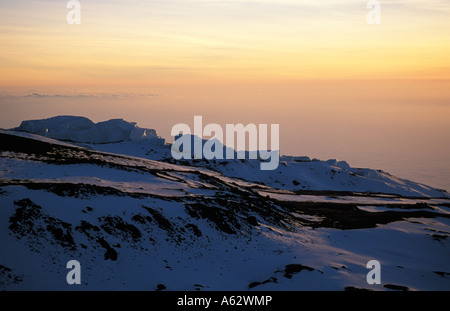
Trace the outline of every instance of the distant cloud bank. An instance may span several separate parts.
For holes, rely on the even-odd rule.
[[[63,94],[57,93],[59,94],[49,94],[38,92],[33,91],[25,94],[12,94],[0,93],[0,98],[117,98],[140,97],[148,97],[161,96],[161,94],[151,93],[134,93],[124,92],[110,93],[106,92],[96,93],[81,93]]]

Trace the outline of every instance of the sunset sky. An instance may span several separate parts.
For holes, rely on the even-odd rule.
[[[280,123],[282,152],[344,158],[357,153],[361,158],[367,150],[385,151],[393,156],[414,153],[418,142],[423,142],[433,155],[442,154],[449,159],[450,115],[450,2],[446,0],[397,0],[381,1],[381,25],[369,25],[365,19],[369,11],[366,0],[163,0],[153,1],[115,0],[109,1],[81,0],[81,25],[69,25],[66,21],[66,0],[0,0],[0,127],[15,127],[24,119],[34,119],[63,114],[84,115],[97,122],[116,117],[138,122],[142,127],[157,128],[162,136],[168,137],[172,125],[179,122],[192,123],[193,115],[203,115],[206,123]]]
[[[2,73],[0,80],[3,87],[33,87],[56,86],[103,87],[119,85],[123,88],[150,85],[242,81],[273,81],[298,79],[393,78],[431,78],[448,79],[450,74],[450,3],[446,0],[411,0],[381,1],[381,25],[369,25],[366,21],[367,1],[343,0],[308,1],[294,0],[207,0],[113,1],[81,0],[81,25],[67,25],[65,16],[69,11],[64,0],[42,1],[1,1],[0,17],[0,38],[2,46],[0,57]]]

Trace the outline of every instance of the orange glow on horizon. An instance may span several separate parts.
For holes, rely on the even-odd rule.
[[[240,2],[211,4],[190,0],[192,8],[176,9],[182,3],[169,1],[167,7],[148,4],[141,8],[120,1],[114,4],[84,4],[82,25],[68,25],[65,21],[66,10],[61,6],[31,4],[20,11],[12,5],[0,15],[5,22],[0,28],[0,39],[2,43],[0,68],[2,72],[0,83],[3,87],[87,86],[104,85],[130,87],[134,85],[171,84],[248,82],[344,79],[450,79],[450,23],[447,15],[438,13],[434,16],[423,16],[414,11],[404,12],[385,9],[381,25],[368,25],[365,20],[367,10],[353,11],[340,11],[335,14],[326,13],[327,1],[319,8],[314,8],[316,15],[301,16],[303,8],[297,11],[300,16],[289,13],[290,1],[281,1],[271,5],[279,6],[280,13],[274,13],[260,4],[260,9],[255,16],[236,13],[233,6]],[[214,17],[210,15],[216,5],[225,12]]]

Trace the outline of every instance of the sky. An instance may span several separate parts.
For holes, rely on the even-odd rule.
[[[206,0],[114,1],[81,0],[81,25],[69,25],[66,21],[67,10],[65,0],[39,1],[7,1],[1,0],[0,35],[2,44],[1,63],[3,74],[0,81],[4,87],[26,86],[45,87],[65,86],[114,88],[145,87],[156,85],[215,82],[262,81],[305,79],[324,79],[449,78],[450,66],[449,54],[450,46],[450,3],[446,0],[413,0],[381,1],[381,25],[369,25],[365,19],[369,11],[366,1],[344,0],[307,1],[295,0]]]
[[[407,177],[424,167],[417,167],[422,158],[427,160],[437,174],[450,176],[450,143],[450,4],[449,0],[380,0],[381,24],[368,24],[366,17],[371,10],[365,0],[160,0],[156,1],[116,0],[109,1],[81,0],[81,24],[69,25],[66,20],[68,12],[66,0],[0,0],[0,127],[7,128],[19,125],[22,120],[43,118],[62,114],[83,115],[96,122],[114,118],[123,118],[144,127],[156,128],[162,136],[169,139],[171,127],[177,123],[193,123],[193,115],[202,115],[205,123],[233,123],[280,124],[281,153],[343,159],[360,166],[378,165]],[[450,188],[450,180],[443,176],[439,185]]]

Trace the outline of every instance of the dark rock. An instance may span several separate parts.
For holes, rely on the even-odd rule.
[[[259,225],[257,220],[256,217],[252,216],[248,216],[250,217],[246,217],[248,218],[246,219],[249,224],[253,226],[257,226]]]
[[[22,276],[19,276],[14,273],[11,268],[9,268],[0,264],[0,290],[4,289],[7,286],[11,284],[17,284],[23,281],[23,280]]]
[[[293,275],[299,273],[304,270],[310,271],[314,271],[315,269],[310,267],[299,264],[290,264],[285,266],[284,275],[284,277],[291,279]]]
[[[388,289],[402,291],[408,291],[409,289],[408,287],[400,285],[390,284],[387,284],[383,285],[383,287]]]
[[[173,231],[173,227],[171,223],[159,212],[149,207],[143,206],[142,206],[144,209],[148,211],[156,222],[158,226],[159,227],[164,230],[167,231],[171,232]]]
[[[189,228],[193,231],[193,232],[195,236],[200,237],[202,236],[202,233],[196,225],[192,224],[188,224],[184,227]]]
[[[99,238],[98,241],[101,246],[106,250],[104,255],[104,259],[107,260],[109,259],[113,261],[116,261],[118,257],[118,254],[116,250],[110,246],[108,242],[102,238]]]
[[[229,225],[231,224],[236,225],[237,221],[236,219],[229,210],[224,210],[220,208],[216,208],[200,203],[193,203],[195,204],[190,204],[186,206],[189,215],[192,217],[210,220],[210,221],[214,223],[218,229],[228,234],[236,234],[236,231]]]
[[[72,250],[76,250],[76,244],[72,235],[71,224],[65,222],[47,215],[42,212],[42,207],[33,202],[28,198],[13,202],[18,207],[13,215],[9,218],[9,229],[19,239],[26,237],[29,239],[29,243],[35,244],[37,251],[40,243],[38,238],[44,238],[65,248]]]
[[[262,282],[253,282],[248,285],[249,290],[250,289],[255,287],[261,285],[269,283],[277,283],[277,278],[273,277],[270,278]]]
[[[434,271],[432,272],[444,278],[450,278],[450,273],[446,272],[438,271]]]
[[[108,216],[98,219],[102,222],[101,227],[106,232],[111,235],[136,242],[140,239],[142,235],[139,229],[135,226],[126,222],[119,216]]]
[[[353,292],[356,291],[372,291],[371,289],[359,288],[352,286],[348,286],[347,288],[346,286],[344,290],[347,291]]]

